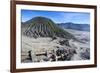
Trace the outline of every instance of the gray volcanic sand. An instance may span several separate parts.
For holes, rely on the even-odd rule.
[[[39,56],[35,56],[33,55],[38,54],[45,53],[47,50],[47,52],[51,52],[52,50],[56,50],[58,49],[57,46],[63,48],[69,48],[69,47],[64,45],[60,45],[59,41],[64,40],[63,38],[58,38],[54,40],[50,39],[52,38],[47,37],[45,38],[41,37],[37,38],[33,38],[22,35],[22,39],[21,43],[22,41],[21,56],[21,61],[22,63],[35,62],[41,61],[41,63],[43,58],[44,60],[45,56],[43,55]],[[90,57],[90,40],[89,36],[90,36],[89,32],[84,31],[80,31],[69,29],[64,29],[67,31],[71,33],[76,37],[81,40],[81,38],[83,42],[86,42],[84,43],[80,43],[76,41],[69,40],[70,48],[71,49],[73,49],[78,53],[74,54],[73,53],[73,57],[72,55],[71,60],[84,60],[89,59],[86,57]],[[32,51],[32,56],[33,54],[32,58],[33,57],[35,61],[32,61],[28,59],[29,57],[28,51],[32,50],[30,51]]]

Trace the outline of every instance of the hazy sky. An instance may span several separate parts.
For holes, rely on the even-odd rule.
[[[31,10],[21,10],[21,16],[22,22],[25,22],[29,20],[34,17],[40,16],[49,18],[55,22],[56,23],[64,23],[68,22],[77,23],[86,24],[90,24],[90,14],[88,13],[84,13],[80,12],[82,13],[78,12],[61,12],[49,11],[45,11]]]

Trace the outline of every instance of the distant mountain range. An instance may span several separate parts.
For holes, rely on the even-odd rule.
[[[88,24],[77,24],[69,22],[70,23],[58,23],[58,26],[66,29],[73,29],[83,31],[90,31],[90,25]]]

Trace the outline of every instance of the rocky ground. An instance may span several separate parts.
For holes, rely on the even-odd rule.
[[[89,32],[79,31],[72,30],[68,29],[65,29],[68,31],[73,34],[80,39],[83,39],[81,40],[85,42],[83,43],[82,43],[72,40],[74,39],[67,40],[63,38],[58,38],[57,36],[57,39],[53,39],[48,37],[44,38],[46,37],[42,38],[44,37],[34,38],[28,37],[24,35],[22,35],[22,42],[21,57],[21,61],[22,63],[35,62],[45,62],[52,61],[50,62],[55,61],[64,61],[79,60],[85,60],[90,59],[90,48],[89,44],[90,46],[89,41]]]

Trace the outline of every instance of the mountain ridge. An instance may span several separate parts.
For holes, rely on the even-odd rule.
[[[44,17],[40,17],[42,16],[38,17],[35,17],[31,19],[26,22],[23,23],[22,27],[26,27],[26,29],[24,33],[24,35],[31,37],[36,37],[34,38],[41,37],[52,37],[52,38],[56,37],[67,38],[68,39],[75,38],[72,34],[64,30],[57,25],[56,26],[56,22],[55,24],[51,19]]]
[[[60,27],[67,29],[72,29],[82,31],[90,31],[90,25],[88,24],[78,24],[70,22],[66,22],[68,23],[58,23],[57,25]]]

